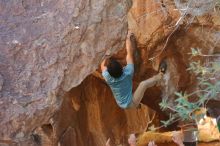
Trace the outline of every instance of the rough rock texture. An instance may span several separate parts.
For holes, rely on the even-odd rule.
[[[150,74],[149,69],[157,69],[160,61],[165,58],[168,63],[168,71],[164,78],[165,84],[159,89],[154,88],[149,90],[146,93],[146,97],[142,101],[156,110],[159,109],[158,103],[161,99],[161,94],[163,98],[169,98],[171,102],[175,97],[173,96],[174,91],[185,91],[189,92],[195,89],[196,87],[195,77],[186,71],[191,61],[189,53],[191,52],[191,48],[200,48],[204,54],[219,54],[220,50],[219,46],[220,30],[219,11],[209,11],[209,14],[196,17],[186,16],[180,13],[173,2],[169,0],[162,1],[146,0],[134,0],[133,5],[128,15],[129,27],[135,34],[137,36],[139,44],[139,49],[141,64],[139,64],[140,71],[138,71],[138,77],[143,77],[141,80],[145,79],[146,73]],[[204,57],[200,59],[204,62],[211,60]]]
[[[43,145],[47,146],[54,145],[103,146],[105,141],[110,137],[113,145],[126,143],[128,133],[143,132],[153,112],[146,108],[138,110],[124,111],[117,107],[109,89],[100,77],[100,70],[94,72],[105,55],[110,55],[123,48],[127,30],[127,12],[131,2],[124,0],[65,0],[24,0],[22,1],[0,1],[0,8],[0,92],[0,144],[21,145]],[[173,91],[193,91],[196,86],[195,77],[189,74],[186,70],[189,64],[189,53],[192,47],[201,49],[204,54],[220,54],[220,20],[218,11],[197,17],[193,17],[180,13],[172,0],[133,0],[133,6],[128,14],[129,27],[137,36],[139,48],[135,55],[135,62],[134,91],[142,80],[146,79],[157,73],[157,69],[160,61],[165,57],[168,63],[168,71],[161,86],[151,88],[147,90],[142,102],[159,113],[155,120],[163,119],[165,115],[160,109],[158,103],[164,98],[174,99]],[[125,49],[114,55],[125,64]],[[91,72],[93,74],[81,83]]]
[[[117,50],[123,47],[127,31],[127,13],[130,5],[129,1],[125,0],[120,1],[116,0],[57,0],[21,0],[19,1],[0,1],[0,95],[0,139],[18,141],[25,139],[36,128],[44,124],[52,123],[48,120],[54,115],[55,110],[59,107],[62,95],[73,87],[77,86],[85,77],[96,69],[100,62],[106,54],[110,55]]]
[[[92,76],[89,76],[78,87],[74,88],[64,97],[64,101],[58,114],[53,120],[56,121],[54,126],[56,130],[55,132],[56,136],[54,137],[58,137],[57,142],[61,144],[61,146],[65,146],[71,141],[73,142],[72,145],[88,146],[103,146],[109,137],[111,139],[112,145],[125,144],[127,143],[127,137],[129,133],[138,132],[143,132],[146,126],[152,115],[147,114],[152,112],[145,107],[143,107],[140,109],[135,109],[123,110],[118,107],[113,99],[112,94],[105,82]]]

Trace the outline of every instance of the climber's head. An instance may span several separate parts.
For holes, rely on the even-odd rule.
[[[107,69],[110,75],[115,78],[118,78],[122,75],[123,71],[122,65],[115,59],[113,58],[109,58],[107,62]]]

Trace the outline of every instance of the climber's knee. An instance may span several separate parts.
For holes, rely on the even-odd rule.
[[[134,100],[134,97],[128,107],[129,108],[134,108],[138,107],[139,103],[138,105]]]

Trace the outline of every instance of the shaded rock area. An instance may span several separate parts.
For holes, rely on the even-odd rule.
[[[150,121],[154,115],[154,111],[150,110],[146,106],[142,106],[140,109],[133,109],[123,110],[119,108],[113,98],[112,94],[107,85],[104,81],[91,75],[78,86],[70,90],[69,92],[65,94],[61,107],[59,111],[51,120],[52,125],[48,124],[43,125],[34,130],[33,134],[31,135],[32,143],[29,141],[23,141],[19,144],[26,145],[41,145],[45,146],[54,145],[66,146],[69,145],[73,146],[77,145],[82,146],[88,146],[104,145],[108,138],[111,138],[111,145],[117,145],[121,144],[126,145],[129,134],[134,132],[143,133],[147,125],[147,121]]]
[[[143,106],[141,109],[135,109],[123,110],[118,107],[112,96],[112,94],[107,85],[104,81],[92,76],[89,76],[83,81],[81,85],[77,87],[72,89],[65,97],[60,110],[58,114],[53,120],[56,121],[54,126],[56,130],[55,132],[58,138],[60,138],[56,140],[63,146],[67,145],[68,142],[71,141],[73,145],[80,145],[84,146],[93,145],[104,145],[108,138],[111,138],[112,145],[125,144],[127,143],[127,137],[129,133],[138,132],[142,132],[145,128],[147,123],[153,115],[153,111],[149,110],[148,108]],[[148,114],[152,112],[152,115]]]
[[[190,56],[191,48],[200,48],[204,54],[220,54],[220,21],[219,12],[211,9],[202,16],[194,16],[180,12],[172,0],[133,0],[133,5],[130,10],[131,2],[127,0],[65,0],[24,0],[20,1],[0,1],[0,108],[0,145],[12,145],[33,146],[37,145],[48,146],[58,145],[63,146],[103,146],[108,138],[111,138],[112,145],[127,145],[127,134],[144,132],[154,116],[153,123],[158,124],[159,120],[167,118],[167,114],[162,112],[158,104],[163,98],[167,98],[172,103],[175,98],[174,91],[181,91],[191,92],[197,88],[195,76],[186,71],[191,61]],[[112,55],[125,65],[125,53],[124,44],[128,28],[132,30],[137,38],[138,48],[135,54],[135,73],[133,81],[133,90],[135,90],[140,82],[156,74],[161,60],[166,59],[168,66],[168,70],[161,85],[147,89],[142,102],[149,107],[142,106],[142,109],[122,110],[117,106],[110,90],[102,78],[98,67],[101,61],[107,56]],[[211,101],[210,106],[219,105],[217,101]],[[210,58],[201,58],[202,62],[206,63]]]

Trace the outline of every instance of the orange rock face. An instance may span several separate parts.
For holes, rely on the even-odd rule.
[[[137,86],[140,81],[150,77],[151,76],[156,73],[159,63],[162,59],[166,58],[168,65],[168,71],[164,78],[164,84],[156,88],[155,87],[147,90],[143,102],[155,110],[160,111],[158,104],[161,100],[161,98],[168,98],[171,103],[175,97],[173,92],[179,91],[190,92],[196,89],[196,78],[186,70],[191,62],[193,61],[188,53],[191,53],[191,48],[200,48],[204,54],[217,54],[220,52],[219,43],[219,22],[216,18],[219,12],[208,11],[209,13],[202,16],[197,13],[196,9],[191,9],[186,12],[190,16],[183,16],[176,5],[178,0],[174,1],[167,0],[163,1],[143,0],[134,0],[133,5],[128,15],[129,28],[134,32],[138,40],[139,46],[139,57],[137,57],[136,69],[136,75],[133,83]],[[199,59],[204,63],[211,60],[209,58],[201,57],[195,59]],[[206,7],[203,5],[196,5],[199,7]],[[177,6],[183,6],[182,2]],[[192,2],[196,4],[196,1]],[[194,5],[190,6],[188,7],[193,7]]]
[[[143,131],[147,125],[147,121],[149,121],[149,116],[150,111],[147,107],[143,107],[140,109],[135,109],[123,110],[118,107],[115,102],[111,92],[108,86],[104,81],[92,76],[89,76],[84,80],[82,84],[75,88],[70,91],[64,98],[64,100],[61,106],[61,109],[58,114],[54,120],[55,121],[56,137],[61,138],[56,140],[58,144],[59,142],[62,146],[66,146],[69,142],[74,145],[87,146],[89,145],[94,146],[104,145],[108,138],[111,138],[112,145],[127,143],[127,137],[129,133],[138,132],[143,132]]]
[[[56,123],[58,125],[57,137],[62,137],[60,141],[61,145],[65,145],[67,141],[74,141],[69,137],[75,137],[76,144],[81,145],[104,145],[109,136],[112,141],[112,145],[123,144],[127,144],[127,137],[129,133],[140,133],[145,129],[154,112],[151,110],[146,109],[136,110],[122,110],[117,107],[109,87],[108,87],[103,79],[101,79],[100,71],[96,71],[93,75],[89,77],[79,86],[71,90],[68,95],[64,97],[64,101],[61,109],[66,108],[65,112],[61,110]],[[149,48],[141,47],[138,48],[138,53],[135,59],[135,73],[133,83],[133,90],[135,90],[141,81],[149,78],[153,75],[157,73],[156,69],[160,60],[166,58],[168,65],[168,71],[164,79],[164,83],[160,86],[147,89],[142,102],[149,107],[157,112],[156,121],[161,119],[166,118],[166,114],[161,111],[159,105],[158,105],[162,98],[168,98],[170,102],[175,98],[174,93],[176,91],[186,91],[190,92],[194,90],[196,86],[195,77],[188,72],[186,70],[190,62],[190,57],[189,53],[192,47],[199,48],[203,48],[204,53],[208,53],[209,49],[209,45],[214,45],[213,38],[205,34],[210,33],[208,34],[212,35],[218,32],[218,29],[212,29],[208,26],[204,27],[197,26],[193,24],[187,31],[183,26],[171,37],[166,47],[160,55],[152,61],[149,61],[149,57],[156,54],[152,51],[145,51]],[[123,49],[114,56],[124,64],[125,64],[125,49]],[[68,113],[72,113],[73,119],[69,119],[69,125],[66,119],[70,118]],[[69,127],[73,121],[76,122],[74,126],[70,128]],[[216,52],[220,49],[216,47],[211,51]],[[162,45],[158,44],[159,45],[155,48],[160,50]],[[67,132],[60,132],[63,131],[67,130]]]

